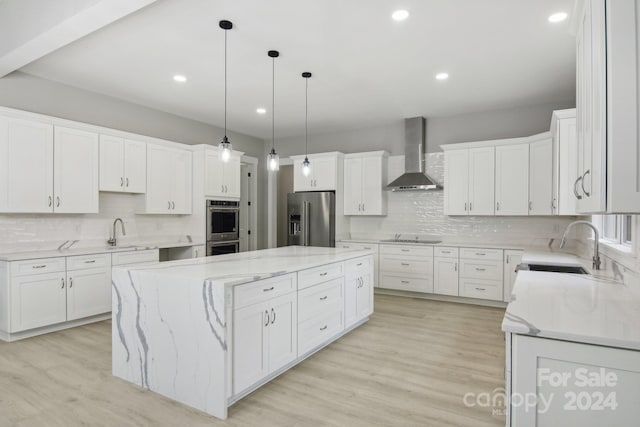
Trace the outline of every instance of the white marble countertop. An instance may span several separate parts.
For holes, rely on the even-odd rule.
[[[202,241],[190,241],[186,239],[182,240],[166,240],[138,242],[127,242],[117,246],[113,247],[107,245],[99,246],[75,246],[68,249],[44,249],[30,250],[18,249],[8,252],[0,253],[0,261],[16,261],[45,258],[68,256],[86,255],[108,253],[125,252],[178,247],[188,247],[202,245],[206,243]]]
[[[640,286],[626,285],[613,279],[600,276],[528,271],[519,271],[517,277],[510,302],[506,310],[501,329],[506,332],[629,349],[640,350]]]
[[[457,247],[482,248],[493,249],[507,249],[520,250],[524,249],[527,245],[519,245],[511,243],[490,243],[476,242],[454,241],[444,240],[438,243],[425,243],[401,241],[385,241],[377,239],[342,239],[337,242],[340,243],[351,243],[374,244],[394,245],[419,246]]]
[[[522,263],[525,264],[532,264],[556,266],[564,266],[585,267],[585,260],[573,254],[556,251],[547,251],[533,250],[531,251],[527,251],[523,254]]]
[[[138,273],[160,273],[165,276],[179,277],[184,279],[208,281],[216,284],[237,285],[315,267],[373,254],[372,250],[359,250],[336,248],[289,246],[285,247],[200,258],[164,262],[156,265],[115,267],[114,270],[122,269],[134,271]]]

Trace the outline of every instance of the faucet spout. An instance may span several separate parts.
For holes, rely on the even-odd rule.
[[[593,230],[594,236],[594,251],[592,259],[593,261],[593,267],[595,270],[599,270],[601,265],[601,260],[599,254],[599,234],[598,230],[591,222],[582,220],[578,220],[571,223],[566,228],[561,241],[560,248],[564,248],[568,234],[571,229],[576,225],[582,224],[589,227]]]
[[[126,235],[125,226],[123,221],[121,218],[117,218],[114,220],[113,227],[113,231],[111,236],[108,240],[107,242],[112,246],[116,246],[117,244],[116,226],[119,221],[119,224],[120,222],[122,235],[124,236]]]

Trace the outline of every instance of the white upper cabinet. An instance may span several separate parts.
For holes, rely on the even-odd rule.
[[[228,162],[224,162],[220,159],[219,152],[214,149],[207,149],[205,153],[205,196],[209,197],[225,199],[240,199],[240,193],[241,157],[241,153],[233,152]]]
[[[52,125],[38,122],[4,117],[0,117],[0,212],[53,212],[53,160],[54,146]]]
[[[192,214],[192,153],[186,150],[150,144],[147,147],[147,189],[145,197],[145,205],[142,213],[157,214]]]
[[[384,187],[387,182],[387,162],[388,156],[386,152],[374,152],[347,155],[344,160],[344,215],[387,215],[387,193]]]
[[[577,61],[577,115],[578,169],[575,177],[578,196],[577,211],[581,213],[640,213],[640,150],[639,139],[640,113],[639,109],[640,95],[638,59],[640,54],[640,9],[635,0],[606,1],[602,0],[584,0],[578,15],[578,29],[576,37]]]
[[[494,147],[483,147],[481,148],[474,148],[469,150],[469,215],[494,215],[494,196],[495,168]]]
[[[554,211],[553,191],[553,141],[550,137],[543,140],[531,143],[529,147],[529,215],[553,215]]]
[[[445,151],[444,207],[444,211],[445,215],[468,215],[469,189],[469,149],[463,149],[459,150]]]
[[[54,153],[54,211],[61,213],[97,213],[99,202],[99,149],[98,134],[81,130],[55,126],[54,131],[55,148]]]
[[[551,124],[551,133],[553,140],[553,182],[552,186],[553,194],[553,214],[560,215],[577,215],[576,208],[578,200],[577,186],[578,155],[576,129],[576,109],[564,110],[554,111]]]
[[[495,148],[495,180],[496,215],[507,216],[527,215],[529,202],[529,144],[514,144],[512,145],[502,145]]]
[[[146,143],[105,135],[100,135],[100,191],[122,192],[135,193],[144,193],[146,189]]]
[[[310,163],[310,174],[306,177],[302,172],[302,163],[305,156],[291,156],[294,163],[294,192],[313,191],[335,191],[338,183],[338,176],[340,169],[338,166],[338,161],[342,162],[342,153],[325,153],[323,154],[316,154],[308,156]]]

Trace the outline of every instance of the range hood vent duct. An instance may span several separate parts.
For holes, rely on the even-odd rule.
[[[422,117],[411,118],[405,119],[405,173],[392,182],[387,186],[387,190],[396,191],[418,191],[441,190],[443,187],[425,173],[424,169],[425,139],[425,119]]]

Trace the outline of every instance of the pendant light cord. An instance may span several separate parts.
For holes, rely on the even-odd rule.
[[[305,78],[305,155],[309,154],[308,153],[308,78]]]
[[[275,150],[275,57],[273,57],[272,60],[272,150]]]
[[[225,30],[225,37],[224,60],[224,85],[225,89],[224,94],[224,114],[225,142],[228,138],[227,137],[227,36],[228,30]]]

